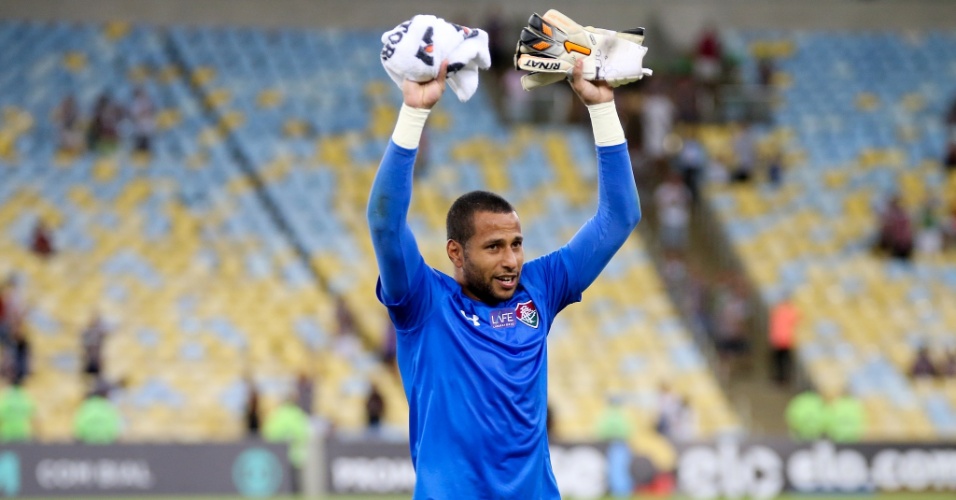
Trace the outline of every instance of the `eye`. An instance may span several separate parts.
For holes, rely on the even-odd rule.
[[[512,247],[514,248],[518,248],[522,247],[523,243],[522,241],[516,241],[512,243]]]

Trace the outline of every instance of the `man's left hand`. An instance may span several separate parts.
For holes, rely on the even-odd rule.
[[[614,97],[612,88],[606,81],[600,80],[590,81],[585,79],[583,75],[583,60],[579,59],[576,62],[569,82],[572,88],[585,105],[590,105],[604,103],[613,101]]]

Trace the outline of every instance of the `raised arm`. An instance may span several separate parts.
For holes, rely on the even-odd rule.
[[[624,243],[641,218],[640,204],[624,134],[614,103],[613,89],[605,82],[585,80],[581,74],[581,64],[579,60],[572,75],[571,86],[589,110],[595,139],[598,159],[598,212],[588,220],[563,250],[571,273],[571,285],[579,292],[587,288],[597,277],[617,251]]]
[[[395,129],[372,186],[367,211],[367,217],[373,246],[379,268],[382,291],[388,301],[401,301],[413,287],[412,279],[424,264],[413,235],[407,223],[407,215],[411,200],[413,171],[418,145],[425,122],[431,109],[439,100],[445,88],[446,69],[444,63],[438,78],[429,82],[419,83],[406,80],[403,85],[403,104]]]

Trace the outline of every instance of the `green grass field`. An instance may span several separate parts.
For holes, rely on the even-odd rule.
[[[825,495],[821,494],[801,495],[783,495],[776,498],[780,500],[908,500],[953,500],[956,496],[952,491],[945,493],[924,493],[920,494],[910,493],[858,495]],[[246,500],[246,497],[232,496],[152,496],[148,497],[108,497],[109,500]],[[353,496],[342,495],[318,497],[316,500],[408,500],[409,496],[383,495]],[[688,497],[679,495],[673,496],[635,496],[629,500],[692,500]],[[305,500],[307,497],[282,496],[284,497],[269,497],[274,500]],[[103,500],[103,497],[73,498],[70,500]],[[54,500],[53,498],[47,499],[40,498],[35,500]],[[609,498],[606,500],[621,500]]]

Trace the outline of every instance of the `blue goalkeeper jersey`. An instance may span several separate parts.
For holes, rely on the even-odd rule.
[[[555,316],[565,306],[580,299],[580,294],[570,291],[566,267],[557,253],[524,264],[519,285],[511,300],[491,306],[467,297],[455,279],[428,267],[415,278],[415,294],[404,303],[383,297],[379,286],[379,299],[400,316],[397,347],[398,361],[409,406],[411,454],[417,473],[416,498],[560,498],[551,468],[546,431],[547,371],[546,337]],[[475,485],[488,486],[484,491],[475,491]]]
[[[625,144],[599,148],[599,211],[563,248],[524,264],[514,296],[508,301],[492,305],[469,298],[453,278],[425,264],[405,220],[411,195],[411,170],[416,151],[390,144],[383,160],[370,195],[369,222],[381,275],[376,289],[379,300],[385,305],[396,328],[398,362],[409,407],[410,452],[417,476],[414,499],[542,499],[561,498],[551,467],[546,428],[547,396],[547,335],[558,312],[577,301],[629,235],[641,214]]]

